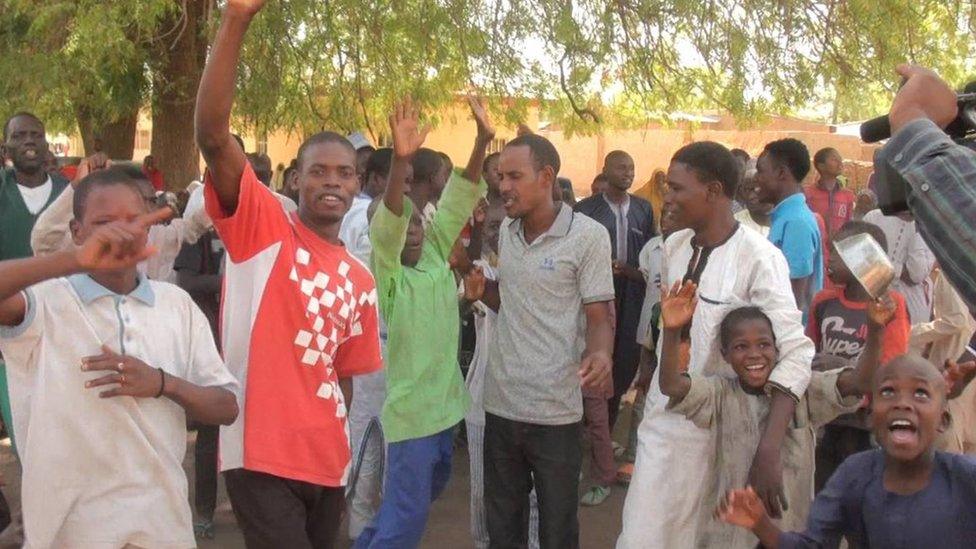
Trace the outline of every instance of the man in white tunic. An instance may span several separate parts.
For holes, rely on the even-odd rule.
[[[662,282],[668,287],[680,278],[697,282],[699,302],[690,330],[690,372],[734,376],[732,369],[721,358],[718,333],[721,320],[730,309],[747,304],[761,307],[774,326],[780,358],[766,389],[774,395],[769,419],[750,471],[750,482],[763,496],[768,508],[777,515],[783,501],[780,448],[798,397],[806,391],[815,346],[804,336],[800,315],[791,289],[788,267],[782,253],[760,234],[737,223],[730,208],[738,178],[738,168],[730,152],[721,145],[707,141],[687,145],[674,155],[668,174],[665,208],[675,216],[675,224],[688,228],[673,234],[666,242]],[[710,432],[699,428],[678,414],[664,410],[668,399],[661,394],[656,373],[647,396],[644,419],[639,430],[639,444],[635,472],[623,511],[623,530],[617,542],[617,549],[688,548],[696,546],[698,517],[714,510],[702,507],[701,496],[714,474]]]

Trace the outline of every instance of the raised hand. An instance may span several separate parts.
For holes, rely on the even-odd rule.
[[[76,187],[78,183],[85,177],[91,173],[100,170],[105,169],[112,166],[112,162],[104,152],[96,152],[96,153],[81,160],[79,164],[75,177],[71,182],[72,187]]]
[[[429,125],[420,129],[419,122],[419,113],[413,104],[412,100],[408,97],[401,103],[395,106],[394,112],[389,119],[394,145],[394,155],[400,158],[411,158],[422,146],[430,129]]]
[[[487,142],[494,138],[496,131],[493,125],[481,100],[473,96],[468,96],[468,102],[471,108],[477,127],[477,136],[480,141]]]
[[[157,250],[147,245],[148,230],[151,226],[167,219],[173,214],[170,208],[162,208],[142,215],[130,222],[115,222],[104,225],[95,230],[75,252],[75,258],[82,271],[98,271],[123,269],[133,266],[155,254]]]
[[[896,304],[889,293],[868,303],[867,308],[867,319],[870,326],[876,328],[883,328],[893,319],[896,311]]]
[[[668,292],[662,287],[661,316],[664,329],[678,329],[688,325],[691,321],[697,305],[697,285],[690,281],[686,281],[683,285],[677,280]]]
[[[481,299],[485,291],[486,281],[482,267],[475,265],[463,276],[464,284],[464,298],[468,301],[474,302]]]
[[[266,0],[228,0],[226,6],[227,11],[242,15],[253,16],[263,8]]]
[[[763,504],[759,497],[750,486],[743,490],[730,490],[725,500],[721,502],[716,512],[716,517],[727,523],[752,530],[759,524],[766,512]]]
[[[947,394],[950,399],[958,397],[973,378],[976,377],[976,362],[971,361],[960,363],[951,360],[947,360],[943,374],[947,385]]]
[[[487,211],[488,203],[486,199],[482,198],[477,205],[474,210],[472,216],[474,224],[480,225],[484,223],[486,219],[487,215]]]
[[[116,353],[107,346],[102,345],[103,354],[82,358],[82,371],[111,371],[113,373],[85,382],[85,388],[93,388],[108,385],[117,385],[116,387],[100,392],[99,397],[106,398],[120,396],[130,396],[140,398],[146,398],[155,397],[161,394],[164,384],[162,371],[152,367],[138,359]]]

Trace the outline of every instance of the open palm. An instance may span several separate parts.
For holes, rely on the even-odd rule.
[[[697,299],[696,295],[697,287],[693,282],[687,281],[683,284],[678,280],[669,291],[662,291],[661,315],[664,328],[669,329],[682,328],[691,322],[694,313],[697,305]]]
[[[394,112],[390,117],[390,124],[393,141],[394,154],[400,158],[410,158],[421,148],[430,129],[429,127],[420,128],[419,119],[419,113],[408,97],[405,101],[395,106]]]
[[[471,108],[473,116],[476,122],[477,127],[478,137],[483,140],[491,140],[494,136],[496,131],[489,117],[485,108],[480,99],[472,96],[468,96],[468,102]]]
[[[752,488],[748,487],[744,490],[733,490],[729,492],[726,499],[720,506],[716,514],[723,521],[730,524],[750,529],[754,528],[766,512],[761,500]]]

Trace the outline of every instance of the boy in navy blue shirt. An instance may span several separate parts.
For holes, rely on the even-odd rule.
[[[758,497],[751,488],[731,491],[716,514],[726,522],[752,530],[764,547],[836,547],[843,535],[858,546],[891,548],[934,547],[971,547],[976,539],[976,462],[971,457],[934,451],[936,439],[949,425],[946,381],[934,365],[916,355],[908,354],[896,358],[875,375],[872,398],[872,419],[874,435],[882,448],[856,454],[843,463],[812,504],[806,532],[781,532],[766,513]]]

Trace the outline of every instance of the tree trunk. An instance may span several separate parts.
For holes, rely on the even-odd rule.
[[[128,160],[132,158],[139,111],[137,105],[130,111],[115,121],[99,124],[89,112],[83,107],[76,107],[76,117],[84,148],[84,156],[96,153],[96,138],[101,141],[101,150],[111,158],[117,160]]]
[[[158,167],[163,173],[168,190],[178,191],[184,189],[191,181],[200,177],[199,162],[199,153],[194,137],[194,115],[195,99],[207,53],[206,17],[212,7],[211,0],[186,0],[178,2],[181,6],[174,10],[173,14],[160,24],[157,35],[164,37],[156,47],[151,64],[153,97],[152,106],[153,121],[151,150]]]

